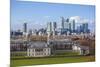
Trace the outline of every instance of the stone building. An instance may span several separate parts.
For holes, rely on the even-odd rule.
[[[30,42],[28,45],[27,52],[27,56],[32,57],[39,57],[50,56],[51,54],[51,48],[49,47],[48,46],[46,42],[42,42],[36,41],[38,42]]]

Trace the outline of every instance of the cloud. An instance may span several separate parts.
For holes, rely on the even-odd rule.
[[[89,19],[85,19],[80,17],[81,16],[74,16],[69,18],[71,19],[69,20],[75,20],[76,23],[89,23],[91,21]]]
[[[78,16],[72,16],[74,17],[70,17],[70,19],[75,19],[80,20],[80,17]]]
[[[79,16],[74,16],[69,18],[71,19],[69,20],[75,20],[76,23],[79,23],[81,19]]]
[[[44,18],[50,18],[50,16],[44,16]]]
[[[82,19],[82,23],[88,23],[91,22],[87,19]]]

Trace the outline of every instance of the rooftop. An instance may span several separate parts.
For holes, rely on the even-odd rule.
[[[29,48],[47,48],[48,47],[46,42],[36,41],[34,42],[29,42],[28,46],[29,45],[28,49]]]

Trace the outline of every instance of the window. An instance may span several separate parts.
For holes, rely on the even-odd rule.
[[[49,52],[49,47],[48,50]]]
[[[30,52],[30,49],[28,49],[28,52]]]
[[[43,54],[46,55],[46,53]]]
[[[46,49],[43,50],[46,51]]]
[[[34,53],[34,48],[33,51]]]
[[[43,49],[35,49],[35,51],[39,52],[43,51]]]

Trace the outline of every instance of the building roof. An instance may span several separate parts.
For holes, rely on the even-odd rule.
[[[83,45],[79,42],[74,42],[75,44],[73,45],[75,45],[81,48],[82,49],[86,49],[84,50],[89,49],[89,46],[85,45]]]
[[[30,46],[27,48],[47,48],[48,47],[46,42],[36,41],[32,42],[29,42],[28,46]]]
[[[54,45],[56,44],[57,45],[72,45],[74,43],[70,40],[66,39],[63,39],[59,40],[50,40],[50,43]]]
[[[28,43],[28,41],[20,39],[14,39],[16,40],[11,39],[10,42],[12,44],[17,44],[24,43]]]
[[[88,51],[89,47],[87,46],[80,46],[81,49],[85,49],[86,50],[87,49]]]

